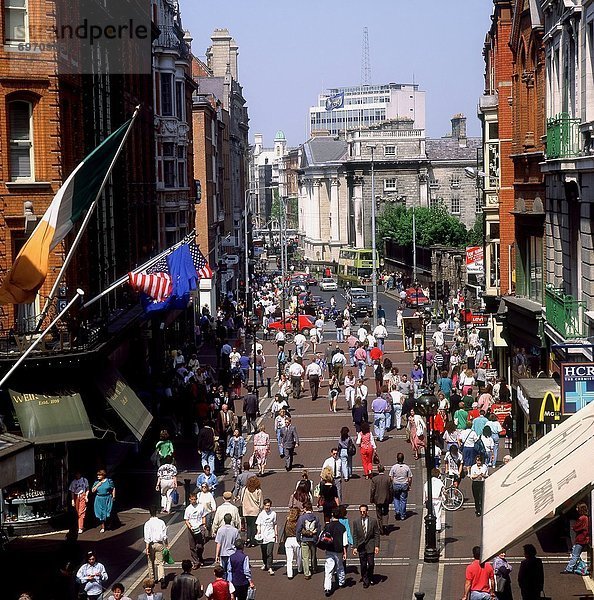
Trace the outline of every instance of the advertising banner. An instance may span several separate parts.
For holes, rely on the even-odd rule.
[[[563,414],[573,414],[587,405],[594,399],[594,362],[582,362],[578,363],[561,363],[561,396],[563,400]]]
[[[484,274],[483,251],[483,246],[473,246],[471,247],[466,247],[466,270],[467,274],[482,275]]]

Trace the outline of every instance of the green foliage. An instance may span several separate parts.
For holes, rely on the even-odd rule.
[[[479,246],[483,246],[484,236],[484,221],[485,223],[484,213],[480,213],[477,217],[473,227],[469,230],[468,235],[468,239],[469,245]]]
[[[449,213],[443,203],[431,208],[425,207],[415,207],[416,240],[418,245],[426,247],[437,244],[453,247],[463,247],[468,243],[469,233],[461,222]],[[401,205],[388,206],[378,217],[378,235],[382,238],[386,237],[395,239],[398,244],[405,245],[412,245],[412,222],[413,210]]]

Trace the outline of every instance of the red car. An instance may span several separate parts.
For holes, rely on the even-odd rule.
[[[429,305],[431,300],[426,296],[424,294],[420,288],[408,288],[406,291],[406,296],[404,301],[406,306],[410,308],[414,308]]]
[[[295,319],[294,318],[287,317],[283,326],[283,321],[281,318],[268,324],[268,328],[270,332],[275,332],[279,330],[283,330],[290,333],[295,333],[294,323]],[[314,327],[315,320],[311,315],[299,314],[299,325],[298,330],[305,335]]]

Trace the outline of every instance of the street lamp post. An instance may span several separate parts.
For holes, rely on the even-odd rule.
[[[427,514],[425,518],[425,539],[424,562],[431,563],[435,563],[439,562],[439,551],[437,547],[436,514],[434,514],[432,488],[432,470],[435,465],[433,446],[434,417],[437,412],[438,400],[434,395],[425,390],[417,401],[417,408],[422,415],[426,417],[427,431],[427,443],[425,457],[427,476]]]
[[[250,307],[250,301],[252,297],[250,290],[249,263],[248,232],[248,217],[249,219],[248,206],[250,194],[254,191],[249,189],[245,190],[244,207],[244,278],[245,284],[244,313],[246,321],[250,312],[250,308],[253,310],[253,307]]]
[[[422,383],[425,388],[427,385],[427,343],[426,339],[427,331],[427,326],[431,321],[431,314],[429,310],[424,310],[422,318],[423,324],[423,362],[422,360],[423,368],[423,378]]]
[[[377,284],[376,231],[376,210],[375,187],[375,177],[374,156],[374,152],[376,148],[376,144],[368,144],[371,154],[371,226],[372,248],[372,291],[373,313],[373,324],[374,330],[377,325],[377,318],[378,296]]]
[[[253,340],[253,366],[252,364],[253,372],[253,389],[256,396],[259,396],[258,392],[257,379],[256,365],[257,345],[257,333],[259,322],[258,318],[255,313],[254,313],[251,319]]]

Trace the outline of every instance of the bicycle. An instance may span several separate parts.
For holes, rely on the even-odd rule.
[[[444,510],[455,511],[462,507],[464,500],[464,494],[458,489],[460,488],[454,486],[455,477],[448,475],[443,476],[444,486],[442,493]]]

